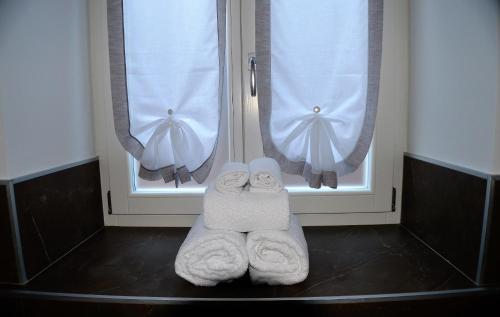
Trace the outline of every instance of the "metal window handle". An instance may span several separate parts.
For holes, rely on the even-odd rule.
[[[250,58],[249,56],[249,63],[250,79],[249,84],[250,82],[250,95],[253,97],[257,96],[256,95],[256,74],[255,76],[256,68],[256,61],[255,56],[251,56]]]

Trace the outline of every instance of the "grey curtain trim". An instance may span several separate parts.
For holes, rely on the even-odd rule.
[[[220,119],[222,111],[222,105],[225,65],[226,29],[226,0],[217,0],[217,9],[218,31],[219,64],[219,123],[217,136],[212,153],[206,161],[197,169],[190,174],[199,184],[203,183],[208,176],[212,167],[215,156],[221,129]]]
[[[134,158],[139,159],[142,155],[144,147],[139,141],[130,134],[130,125],[128,107],[128,96],[126,80],[125,48],[124,37],[123,12],[123,0],[108,0],[107,5],[108,33],[108,37],[110,61],[110,72],[114,121],[116,135],[122,145]]]
[[[123,0],[107,0],[108,33],[111,79],[112,98],[115,129],[116,134],[121,144],[133,157],[139,161],[142,155],[145,146],[130,133],[130,122],[128,102],[125,56],[123,14]],[[140,167],[139,176],[143,179],[152,181],[162,179],[166,182],[174,181],[177,177],[183,183],[189,181],[192,177],[199,183],[203,183],[208,176],[214,161],[218,142],[218,136],[210,156],[195,170],[190,172],[185,166],[177,169],[172,165],[163,167],[156,170],[148,170],[142,166]],[[217,0],[218,38],[219,60],[219,118],[220,118],[223,90],[225,55],[226,27],[226,0]],[[218,130],[220,131],[220,121]]]
[[[338,162],[336,166],[336,171],[324,171],[320,174],[313,174],[310,164],[305,161],[292,161],[279,151],[273,142],[270,131],[270,124],[272,112],[271,61],[271,19],[270,0],[257,0],[255,9],[256,33],[256,55],[257,61],[256,65],[257,87],[259,102],[259,115],[264,154],[277,160],[284,172],[291,174],[302,175],[309,183],[309,187],[318,188],[322,185],[337,188],[337,176],[345,175],[353,172],[360,166],[369,150],[374,131],[378,97],[381,59],[383,19],[383,0],[369,0],[369,30],[368,79],[366,108],[363,126],[358,140],[351,154],[342,161]]]
[[[152,171],[145,168],[146,167],[140,166],[138,175],[143,179],[155,181],[158,180],[163,179],[165,183],[172,182],[170,181],[175,181],[177,177],[181,183],[185,183],[191,180],[191,174],[185,166],[175,169],[173,165],[172,165],[156,170]]]

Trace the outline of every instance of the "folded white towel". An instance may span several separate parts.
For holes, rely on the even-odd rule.
[[[199,216],[180,248],[175,261],[175,270],[176,274],[194,284],[200,286],[215,286],[218,282],[232,280],[244,275],[248,267],[248,259],[245,242],[245,235],[241,233],[219,230],[210,230],[206,228],[203,223],[203,216]]]
[[[244,190],[239,193],[229,193],[223,194],[213,189],[210,185],[206,191],[204,198],[204,215],[205,225],[211,229],[218,229],[231,230],[241,232],[247,232],[260,229],[281,230],[287,230],[289,226],[289,218],[290,214],[289,209],[288,192],[285,190],[275,193],[268,192],[264,193],[254,193],[247,190]]]
[[[241,191],[243,186],[248,182],[249,178],[249,170],[248,165],[243,163],[237,162],[226,162],[223,166],[216,180],[216,188],[219,192],[223,193],[228,192],[237,192]]]
[[[249,165],[250,175],[250,182],[251,186],[250,190],[253,192],[260,192],[265,191],[278,192],[283,189],[283,183],[281,174],[281,170],[275,159],[269,158],[264,157],[251,161]]]
[[[250,268],[249,270],[251,279],[255,283],[266,283],[270,285],[289,285],[301,282],[306,279],[309,271],[309,264],[307,244],[301,227],[296,216],[292,215],[291,218],[290,229],[287,231],[261,230],[250,232],[247,236],[247,248],[249,259]]]

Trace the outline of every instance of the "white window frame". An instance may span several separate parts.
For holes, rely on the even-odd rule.
[[[370,191],[322,191],[290,192],[291,208],[299,217],[303,225],[347,225],[400,223],[400,216],[403,154],[406,144],[406,117],[408,98],[408,0],[384,0],[384,22],[381,77],[377,118],[372,155],[373,169]],[[202,193],[138,193],[133,191],[133,180],[130,171],[133,160],[123,149],[115,135],[112,112],[107,33],[106,0],[89,0],[91,58],[91,78],[93,94],[96,151],[100,158],[101,178],[105,224],[109,226],[190,226],[201,211]],[[256,98],[250,97],[248,91],[247,58],[254,50],[254,26],[253,16],[255,0],[228,0],[229,19],[228,24],[229,40],[227,52],[231,67],[229,79],[230,112],[229,136],[230,159],[240,161],[249,160],[262,154],[262,142],[254,135],[260,135]],[[391,211],[393,186],[396,190],[396,211]],[[111,192],[112,214],[108,214],[107,191]]]

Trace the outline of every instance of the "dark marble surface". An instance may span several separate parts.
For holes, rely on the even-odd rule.
[[[228,284],[222,284],[213,288],[196,287],[176,275],[174,271],[174,260],[179,247],[188,231],[184,228],[106,228],[25,286],[17,289],[25,290],[107,295],[170,297],[181,298],[266,298],[335,296],[432,291],[471,288],[475,286],[453,268],[398,225],[381,226],[311,227],[304,228],[310,252],[310,274],[305,282],[292,286],[253,286],[247,276]]]
[[[19,283],[17,272],[16,261],[12,235],[7,196],[7,189],[5,185],[0,185],[0,283]]]
[[[476,278],[479,255],[487,180],[482,178],[405,156],[404,162],[402,216],[401,223],[438,252],[449,260],[472,279]]]
[[[487,284],[500,285],[500,178],[495,181],[493,195],[493,205],[491,210],[488,241],[487,239],[483,277],[483,283]]]
[[[28,279],[32,277],[82,241],[103,227],[103,220],[99,168],[98,160],[53,173],[14,184],[14,187],[21,238],[26,270]]]
[[[361,300],[356,302],[342,303],[325,303],[301,301],[276,301],[238,302],[232,301],[216,302],[212,301],[198,302],[190,302],[182,305],[162,304],[141,304],[101,302],[67,301],[58,301],[34,299],[14,299],[0,300],[0,310],[3,317],[38,316],[90,316],[94,317],[99,316],[197,316],[266,316],[270,315],[283,316],[338,316],[352,317],[379,316],[383,317],[442,316],[498,316],[500,309],[499,298],[498,294],[486,293],[488,294],[465,294],[449,296],[440,296],[414,299],[387,301],[379,301]]]

